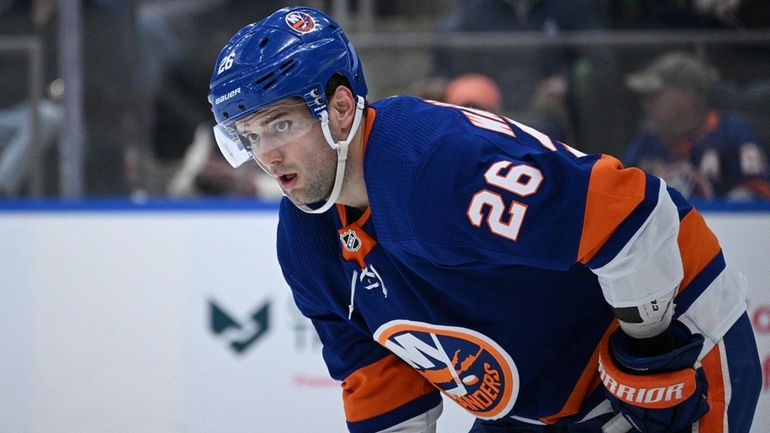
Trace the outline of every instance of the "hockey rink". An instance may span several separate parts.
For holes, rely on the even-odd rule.
[[[0,286],[4,295],[0,308],[0,372],[0,433],[162,433],[345,432],[339,384],[328,377],[320,355],[320,344],[309,322],[299,314],[278,268],[274,250],[277,215],[274,206],[215,205],[175,206],[136,206],[121,202],[99,206],[50,205],[34,209],[0,210],[0,236],[4,247],[0,255]],[[707,221],[720,238],[727,259],[750,280],[749,312],[756,330],[765,373],[762,395],[753,433],[770,432],[770,206],[730,210],[725,208],[703,211]],[[441,433],[465,433],[473,420],[448,402],[437,429]]]

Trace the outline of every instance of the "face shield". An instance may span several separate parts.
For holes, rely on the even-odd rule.
[[[287,103],[279,103],[238,120],[224,124],[219,124],[214,127],[214,135],[218,146],[226,160],[234,167],[238,167],[251,158],[256,159],[284,145],[295,141],[307,135],[316,126],[320,127],[320,120],[313,118],[304,102],[293,102]]]

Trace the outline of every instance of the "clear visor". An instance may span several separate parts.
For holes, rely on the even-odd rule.
[[[320,126],[320,120],[312,118],[304,104],[294,104],[290,105],[283,105],[267,109],[230,124],[224,125],[219,124],[214,127],[214,135],[219,148],[226,160],[234,167],[238,167],[251,158],[257,158],[282,146],[301,138],[306,135],[316,126]]]

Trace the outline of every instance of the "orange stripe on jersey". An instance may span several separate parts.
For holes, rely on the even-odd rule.
[[[344,408],[347,421],[354,422],[365,420],[389,412],[436,389],[416,371],[393,354],[390,354],[381,360],[357,370],[346,378],[342,383]]]
[[[366,112],[365,122],[364,127],[364,133],[362,143],[362,154],[365,154],[366,148],[368,141],[369,136],[376,116],[376,112],[373,108],[369,107]]]
[[[342,252],[343,258],[347,261],[352,261],[357,263],[361,269],[366,267],[365,259],[368,254],[376,245],[377,241],[368,234],[363,228],[363,226],[369,218],[371,214],[371,209],[369,206],[356,222],[348,224],[347,219],[347,214],[345,206],[337,203],[336,206],[343,227],[338,231],[342,247]]]
[[[699,422],[699,426],[698,433],[723,433],[726,431],[725,426],[726,406],[723,367],[720,351],[720,346],[716,345],[701,361],[702,365],[708,384],[708,394],[707,399],[709,407],[709,411],[703,416]]]
[[[607,240],[622,221],[629,216],[632,212],[643,200],[645,196],[646,176],[639,168],[628,168],[624,169],[619,160],[607,155],[603,155],[592,167],[588,188],[582,233],[578,250],[578,261],[585,264],[592,258]]]
[[[681,220],[678,238],[678,243],[683,264],[684,276],[679,287],[680,292],[685,287],[706,267],[721,250],[719,243],[716,237],[707,226],[701,214],[693,209]]]
[[[340,204],[336,204],[335,206],[338,212],[341,222],[343,226],[348,226],[348,221],[347,214],[345,205]],[[362,226],[366,223],[369,218],[371,214],[371,210],[368,206],[363,213],[359,217],[355,222],[356,225]]]
[[[600,348],[601,342],[597,346],[575,385],[564,406],[559,412],[553,415],[539,419],[546,424],[552,424],[565,417],[577,414],[582,406],[585,399],[600,383],[599,373],[597,368]],[[613,320],[600,341],[604,341],[617,329],[619,324],[617,320]]]
[[[718,112],[712,110],[709,112],[705,122],[704,123],[701,128],[699,137],[698,141],[703,138],[707,135],[712,132],[718,127],[721,117]]]
[[[339,234],[342,247],[341,249],[343,257],[346,261],[356,262],[361,269],[367,268],[366,257],[376,245],[377,241],[373,238],[361,227],[356,222],[339,229]]]

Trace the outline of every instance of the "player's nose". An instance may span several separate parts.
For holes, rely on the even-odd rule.
[[[275,148],[268,151],[259,154],[254,157],[262,164],[268,167],[271,167],[283,161],[283,155],[279,148]]]

